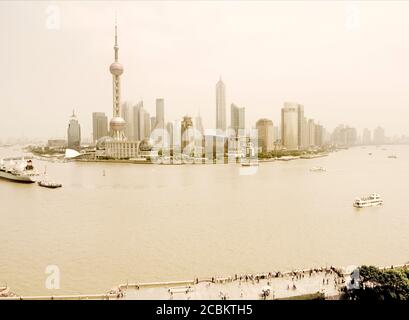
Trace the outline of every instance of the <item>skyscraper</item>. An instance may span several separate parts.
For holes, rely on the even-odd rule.
[[[350,146],[355,145],[357,143],[358,137],[356,128],[348,127],[346,127],[346,133],[347,145]]]
[[[324,129],[322,125],[318,124],[316,124],[315,127],[315,145],[319,147],[323,145],[324,135]]]
[[[169,141],[169,145],[171,149],[173,146],[173,124],[172,122],[168,122],[166,126],[166,128],[168,133]]]
[[[382,127],[378,126],[378,127],[374,129],[373,140],[374,143],[378,145],[384,144],[386,142],[385,133],[384,129]]]
[[[309,142],[309,146],[315,146],[316,144],[315,137],[316,139],[315,128],[316,127],[313,119],[309,119],[308,122],[308,129],[309,139],[308,137]]]
[[[302,143],[305,143],[304,134],[305,133],[304,126],[304,108],[302,105],[298,104],[298,147],[300,150],[304,148],[306,146]]]
[[[75,115],[74,110],[73,113],[69,121],[68,130],[67,129],[68,147],[70,149],[78,150],[80,149],[81,139],[81,130],[80,125]]]
[[[200,112],[197,117],[195,119],[195,128],[200,132],[203,137],[204,134],[204,128],[201,115],[200,116]]]
[[[150,123],[151,133],[154,129],[155,131],[156,125],[157,123],[156,118],[157,117],[154,116],[150,117]]]
[[[281,134],[282,144],[286,149],[290,150],[294,150],[298,149],[298,104],[287,102],[285,102],[283,107],[281,111]]]
[[[182,154],[186,147],[190,145],[192,148],[192,150],[187,150],[189,151],[193,151],[194,146],[192,145],[194,141],[194,137],[193,126],[192,118],[188,116],[184,116],[181,123],[181,146]]]
[[[225,89],[225,85],[222,81],[221,76],[220,78],[216,85],[216,129],[225,132],[226,128],[226,108]]]
[[[143,105],[143,101],[139,101],[133,108],[133,125],[134,139],[140,141],[144,139],[146,135],[145,134],[145,111]]]
[[[149,111],[148,113],[145,109],[143,113],[144,119],[144,128],[143,133],[144,131],[144,135],[143,139],[148,139],[150,135],[151,131],[151,121]]]
[[[165,128],[164,109],[164,100],[163,98],[160,98],[156,99],[156,126],[161,128]]]
[[[95,112],[92,114],[93,124],[93,141],[94,143],[98,141],[99,139],[108,135],[108,119],[104,112]]]
[[[302,134],[301,138],[302,142],[301,144],[303,149],[305,149],[309,148],[310,144],[309,135],[309,127],[307,118],[304,116],[303,115],[302,122]]]
[[[231,127],[235,132],[236,136],[239,135],[239,130],[244,130],[245,128],[245,108],[243,107],[239,107],[234,104],[231,104]]]
[[[368,145],[371,144],[371,131],[369,129],[365,128],[363,131],[362,142],[364,145]]]
[[[130,102],[125,101],[127,102],[122,103],[121,114],[121,115],[125,122],[125,127],[124,131],[126,139],[133,140],[134,138],[134,123],[133,112],[133,108],[130,103]]]
[[[348,126],[340,125],[334,129],[334,130],[332,134],[332,142],[337,145],[344,146],[348,146],[355,145],[357,141],[357,133],[356,129]]]
[[[274,128],[273,123],[271,120],[267,119],[261,119],[256,122],[256,127],[258,134],[258,145],[260,149],[261,147],[262,152],[268,152],[274,150]]]
[[[123,66],[118,61],[118,54],[119,48],[117,38],[117,24],[115,20],[115,36],[114,53],[115,60],[110,66],[110,72],[113,78],[113,117],[110,122],[111,132],[114,139],[118,141],[122,141],[126,140],[124,131],[126,124],[124,120],[121,116],[121,101],[120,103],[121,94],[120,77],[124,70]]]

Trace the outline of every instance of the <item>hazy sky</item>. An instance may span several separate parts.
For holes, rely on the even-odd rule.
[[[154,115],[156,97],[165,98],[165,117],[167,121],[177,119],[186,114],[194,116],[200,111],[206,128],[215,128],[215,85],[221,73],[227,89],[227,119],[230,124],[230,103],[246,107],[246,122],[250,127],[259,118],[266,117],[279,124],[280,109],[284,101],[295,101],[304,105],[306,115],[319,121],[331,130],[339,123],[349,124],[358,128],[384,126],[388,135],[409,133],[409,2],[290,1],[286,2],[264,1],[259,2],[233,1],[168,1],[82,2],[60,1],[11,2],[0,1],[0,64],[2,72],[0,79],[0,139],[12,136],[17,137],[64,138],[71,110],[76,109],[86,139],[91,135],[91,112],[102,111],[112,116],[112,79],[108,68],[113,59],[113,40],[115,10],[118,16],[119,40],[119,58],[125,69],[122,79],[122,100],[137,101],[143,98],[145,107]]]

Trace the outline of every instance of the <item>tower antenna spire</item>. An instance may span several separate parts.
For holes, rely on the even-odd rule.
[[[115,54],[115,60],[117,63],[118,59],[118,52],[119,48],[118,43],[117,26],[117,14],[115,11],[115,42],[114,46]]]

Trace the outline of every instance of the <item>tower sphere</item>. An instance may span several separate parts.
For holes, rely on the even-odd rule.
[[[117,63],[119,62],[115,62],[110,65],[110,70],[111,74],[118,76],[119,76],[123,73],[124,69],[122,65],[123,64]]]
[[[123,131],[125,129],[126,125],[126,124],[125,120],[120,117],[115,117],[110,120],[110,126],[112,130],[117,131]]]

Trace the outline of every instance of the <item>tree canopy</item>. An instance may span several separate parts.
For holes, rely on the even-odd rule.
[[[397,269],[393,269],[381,270],[373,266],[361,266],[359,269],[359,288],[351,289],[344,289],[343,299],[360,300],[377,300],[390,301],[394,300],[398,301],[409,301],[409,270],[401,268]]]

